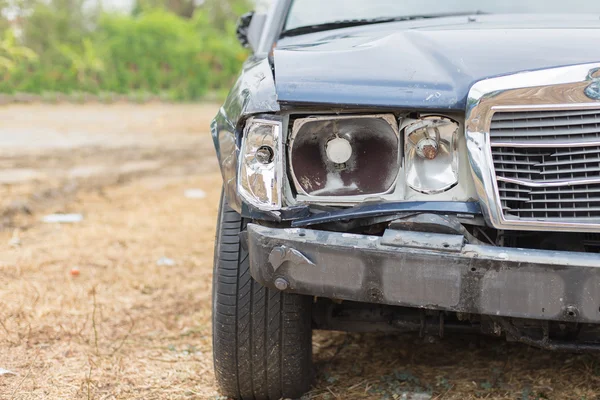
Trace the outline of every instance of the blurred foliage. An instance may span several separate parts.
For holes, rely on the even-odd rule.
[[[0,38],[0,72],[9,73],[15,70],[23,62],[37,60],[37,55],[32,50],[17,44],[14,34],[11,30],[5,30],[3,38]]]
[[[194,15],[196,0],[136,0],[133,12],[134,16],[148,10],[161,8],[159,9],[168,10],[182,17],[190,18]]]
[[[246,0],[208,0],[196,8],[193,0],[139,0],[132,15],[103,12],[100,8],[91,10],[87,0],[19,0],[28,2],[20,20],[20,41],[16,40],[10,29],[5,31],[0,47],[0,92],[12,94],[22,92],[40,94],[49,92],[135,95],[141,93],[160,96],[172,100],[196,100],[211,92],[223,93],[232,85],[247,54],[235,38],[236,17],[250,8]]]

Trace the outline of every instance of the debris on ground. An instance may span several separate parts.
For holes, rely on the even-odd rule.
[[[175,260],[165,257],[162,257],[156,261],[157,266],[175,266],[176,264]]]
[[[0,376],[9,375],[15,375],[17,374],[9,370],[2,368],[0,368]]]
[[[19,247],[21,244],[21,240],[19,234],[19,229],[15,229],[13,232],[12,236],[8,243],[10,247]]]
[[[50,214],[43,217],[42,221],[46,223],[78,223],[83,221],[83,214]]]
[[[184,195],[186,198],[193,199],[204,199],[206,196],[206,192],[200,189],[189,189],[185,190]]]
[[[80,269],[77,267],[73,267],[70,271],[70,275],[74,277],[76,277],[80,275]]]
[[[406,392],[401,395],[400,399],[405,400],[403,399],[412,400],[428,400],[432,399],[432,395],[427,393],[406,393]]]

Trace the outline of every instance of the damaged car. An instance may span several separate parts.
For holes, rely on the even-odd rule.
[[[210,128],[224,181],[214,258],[213,329],[215,375],[222,393],[238,399],[274,399],[299,397],[311,387],[311,330],[416,332],[430,343],[453,331],[482,333],[550,350],[584,352],[600,350],[600,32],[600,2],[589,0],[457,0],[452,2],[436,0],[276,0],[267,8],[242,17],[238,29],[239,40],[253,52]]]

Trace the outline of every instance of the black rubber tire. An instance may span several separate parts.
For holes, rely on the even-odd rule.
[[[311,297],[289,294],[265,288],[250,276],[248,252],[240,246],[239,233],[244,230],[247,222],[235,211],[228,206],[222,194],[217,227],[214,266],[213,289],[213,352],[216,381],[223,395],[237,399],[276,400],[283,398],[298,398],[310,389],[312,345],[311,314]]]

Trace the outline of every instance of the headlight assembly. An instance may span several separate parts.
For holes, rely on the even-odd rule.
[[[247,123],[242,140],[240,155],[238,178],[238,186],[240,195],[249,203],[262,210],[277,210],[281,208],[282,186],[283,173],[282,168],[282,130],[281,123],[277,121],[258,119],[250,119]]]
[[[439,116],[429,116],[413,122],[405,126],[405,164],[407,185],[416,191],[427,194],[436,194],[449,190],[458,183],[458,166],[459,158],[457,152],[457,138],[459,127],[457,123],[448,118]]]
[[[334,198],[339,202],[356,202],[368,197],[386,194],[394,189],[400,167],[400,142],[397,122],[393,114],[379,114],[381,115],[321,116],[297,119],[294,124],[289,149],[289,158],[293,177],[297,192],[310,201],[320,201],[327,197]]]

